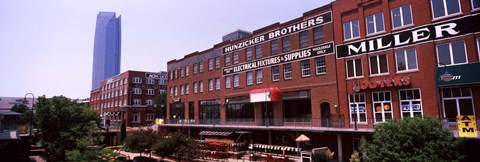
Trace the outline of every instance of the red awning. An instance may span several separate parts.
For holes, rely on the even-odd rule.
[[[270,88],[255,89],[250,91],[250,101],[251,103],[260,102],[268,102],[273,101],[273,102],[282,100],[281,99],[281,95],[280,90],[278,87],[268,87]]]

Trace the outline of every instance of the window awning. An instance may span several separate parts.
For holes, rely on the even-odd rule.
[[[261,102],[280,101],[281,97],[280,89],[277,87],[268,87],[270,88],[255,89],[250,91],[250,102],[252,103]]]
[[[234,132],[219,131],[202,131],[198,134],[200,135],[211,136],[228,136]]]

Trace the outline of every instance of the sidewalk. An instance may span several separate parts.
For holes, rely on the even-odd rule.
[[[135,157],[140,156],[140,153],[134,153],[130,152],[120,151],[119,153],[123,155],[126,155],[129,159],[133,159]],[[143,157],[149,157],[156,159],[156,160],[160,160],[161,158],[157,156],[152,154],[151,157],[150,154],[142,154]],[[175,160],[167,158],[164,158],[163,161],[172,162],[176,162]]]

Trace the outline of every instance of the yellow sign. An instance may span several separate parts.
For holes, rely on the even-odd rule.
[[[460,115],[462,116],[457,116],[457,120],[458,126],[459,137],[478,137],[477,130],[476,122],[475,117],[474,115]]]

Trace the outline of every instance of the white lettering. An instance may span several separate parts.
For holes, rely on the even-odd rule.
[[[459,33],[460,33],[460,31],[456,31],[452,28],[454,28],[458,25],[454,23],[446,23],[448,24],[444,24],[436,26],[435,25],[436,38],[437,38],[443,37],[443,31],[449,32],[447,33],[451,35],[455,35]]]
[[[416,30],[412,31],[412,35],[413,39],[412,43],[414,43],[420,41],[426,40],[428,39],[430,35],[430,30],[429,32],[428,28],[423,28]],[[424,35],[426,33],[429,35]]]
[[[365,52],[366,50],[366,44],[365,42],[361,42],[360,46],[357,48],[353,45],[348,45],[348,55],[352,55],[351,51],[353,50],[355,53],[355,54],[360,52],[361,49],[361,52]]]
[[[410,40],[410,38],[409,38],[405,41],[404,42],[400,42],[400,36],[401,35],[398,34],[394,35],[394,44],[395,46],[399,46],[403,45],[408,44],[408,43]]]
[[[387,45],[383,45],[383,42],[381,38],[378,38],[377,41],[378,49],[383,49],[387,48],[391,46],[391,42],[390,41]]]

